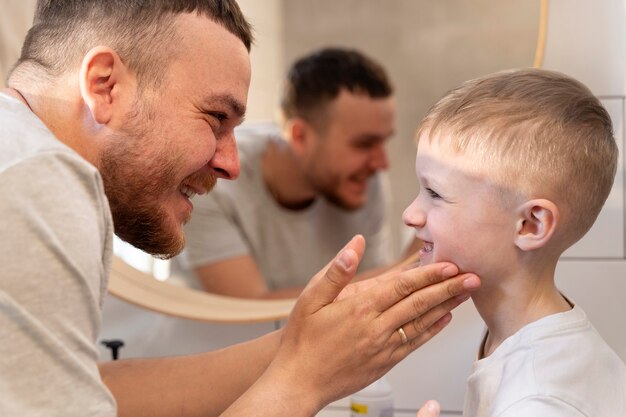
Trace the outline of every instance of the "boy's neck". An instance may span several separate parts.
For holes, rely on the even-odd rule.
[[[483,286],[472,297],[477,309],[487,326],[488,330],[487,336],[480,353],[480,357],[488,356],[506,339],[514,334],[524,326],[550,315],[570,310],[572,307],[555,286],[553,271],[542,276],[535,274],[526,274],[520,271],[515,276],[503,277],[493,277],[493,279],[483,279]]]

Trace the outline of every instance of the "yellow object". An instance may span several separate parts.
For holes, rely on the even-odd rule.
[[[351,403],[351,409],[353,413],[358,414],[366,414],[368,413],[368,409],[367,405]]]

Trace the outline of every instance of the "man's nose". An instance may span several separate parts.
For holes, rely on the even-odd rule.
[[[373,170],[385,170],[389,168],[389,162],[386,149],[383,145],[381,145],[372,150],[371,160],[370,161],[370,165]]]
[[[214,155],[209,164],[219,178],[231,180],[238,178],[240,171],[240,163],[234,133],[230,133],[230,134],[222,136],[217,139],[216,150]]]

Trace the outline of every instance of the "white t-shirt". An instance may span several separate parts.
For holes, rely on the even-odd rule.
[[[272,124],[256,124],[237,129],[237,142],[241,163],[241,176],[235,181],[220,180],[214,190],[207,195],[195,197],[193,217],[185,227],[186,249],[179,259],[185,268],[189,269],[243,255],[249,255],[254,258],[270,289],[275,289],[305,285],[311,277],[330,261],[343,246],[356,234],[363,234],[366,240],[366,250],[360,267],[361,271],[385,265],[393,261],[388,218],[390,195],[386,178],[379,174],[370,180],[366,205],[357,211],[345,211],[319,197],[308,209],[293,211],[282,208],[269,193],[262,178],[261,169],[262,157],[269,141],[282,141],[278,127]]]
[[[472,373],[468,379],[463,417],[611,417],[626,416],[626,365],[606,343],[591,324],[580,307],[576,306],[571,310],[545,317],[524,327],[507,339],[489,356],[474,363]]]
[[[101,322],[101,306],[109,275],[113,227],[109,208],[98,171],[72,150],[59,142],[40,120],[22,103],[0,93],[0,220],[2,224],[2,238],[0,242],[0,354],[0,416],[15,416],[114,417],[116,413],[115,401],[101,379],[97,365],[98,351],[95,345]]]

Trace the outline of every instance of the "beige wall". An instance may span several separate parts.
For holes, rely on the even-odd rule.
[[[282,76],[285,64],[284,53],[284,40],[283,0],[238,0],[239,5],[253,27],[255,39],[255,43],[251,52],[252,76],[246,120],[272,120],[275,116],[275,112],[279,98],[281,87]]]
[[[285,59],[289,62],[314,48],[326,45],[336,45],[357,47],[385,64],[396,86],[399,112],[396,137],[391,141],[389,149],[392,166],[390,173],[394,190],[394,214],[397,225],[401,227],[401,213],[414,197],[417,191],[414,169],[414,148],[413,136],[416,125],[427,110],[442,94],[465,80],[501,69],[524,66],[532,66],[536,47],[540,6],[539,0],[530,1],[508,0],[449,0],[443,1],[421,0],[289,0],[284,2],[285,12]]]
[[[36,0],[0,0],[0,88],[5,86],[5,80],[8,72],[18,58],[22,43],[25,36],[32,23],[34,7]]]

